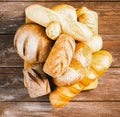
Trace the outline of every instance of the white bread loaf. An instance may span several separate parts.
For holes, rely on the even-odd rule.
[[[72,58],[75,48],[75,43],[74,39],[69,36],[68,36],[64,34],[63,34],[61,35],[60,35],[58,39],[56,41],[50,52],[50,53],[47,58],[46,60],[43,68],[44,72],[53,77],[58,77],[62,75],[68,68]]]
[[[44,62],[50,51],[52,44],[51,40],[47,38],[46,34],[45,33],[45,29],[43,27],[36,24],[25,24],[20,27],[19,28],[16,33],[14,39],[14,44],[16,48],[18,53],[22,59],[29,63],[37,63]]]

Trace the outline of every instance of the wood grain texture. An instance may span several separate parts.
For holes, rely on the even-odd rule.
[[[115,34],[119,34],[120,30],[120,2],[116,3],[117,2],[67,2],[66,4],[72,5],[73,6],[77,8],[82,7],[80,6],[85,6],[93,10],[97,11],[97,12],[99,16],[99,34],[111,34],[111,35]],[[28,6],[36,2],[0,2],[0,17],[1,21],[0,30],[0,34],[14,34],[16,30],[20,25],[24,23],[24,9]],[[61,4],[65,2],[38,2],[36,3],[50,8],[51,7],[57,4]]]
[[[48,100],[48,96],[49,95],[38,98],[32,99],[30,98],[26,89],[23,84],[23,76],[22,72],[23,68],[0,68],[0,101],[50,101]],[[120,86],[119,84],[120,68],[110,68],[110,69],[100,77],[98,87],[96,89],[89,91],[85,91],[81,93],[72,100],[74,101],[106,101],[116,101],[120,100],[120,94],[119,92]]]
[[[0,104],[2,107],[1,109],[0,107],[0,112],[2,117],[119,117],[120,113],[120,102],[78,102],[71,102],[69,103],[64,107],[60,109],[56,109],[52,107],[51,106],[49,103],[45,102],[11,102],[0,102]]]
[[[16,51],[13,44],[14,36],[15,35],[0,35],[0,67],[23,67],[23,61],[19,56]],[[102,35],[104,43],[103,41],[103,49],[110,51],[113,57],[113,62],[111,66],[112,67],[119,67],[120,65],[120,50],[119,52],[120,48],[120,39],[119,41],[120,35]]]
[[[119,117],[120,115],[120,90],[119,92],[120,86],[120,46],[120,0],[58,0],[4,0],[0,0],[0,117]],[[34,3],[39,4],[50,8],[51,7],[58,4],[68,4],[73,6],[77,8],[84,6],[88,7],[89,9],[97,11],[99,18],[99,33],[103,38],[104,43],[103,44],[103,49],[110,51],[113,56],[113,62],[110,69],[106,72],[100,77],[98,86],[95,90],[87,91],[82,92],[78,95],[70,102],[64,107],[59,109],[55,109],[50,105],[48,95],[33,99],[30,98],[26,89],[23,84],[23,72],[22,74],[23,66],[23,60],[19,57],[14,48],[13,41],[16,30],[20,25],[24,24],[25,17],[24,10],[25,8]]]

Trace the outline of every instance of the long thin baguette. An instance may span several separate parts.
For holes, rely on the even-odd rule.
[[[72,58],[75,48],[75,43],[74,39],[67,35],[63,34],[59,36],[59,37],[52,48],[45,62],[43,69],[44,72],[53,77],[58,77],[62,75],[68,68]]]

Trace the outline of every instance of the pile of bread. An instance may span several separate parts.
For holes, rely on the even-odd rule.
[[[93,89],[97,87],[98,79],[109,67],[112,62],[112,57],[110,53],[105,50],[101,50],[103,44],[101,36],[98,35],[98,14],[94,11],[89,10],[85,7],[75,8],[69,5],[64,4],[55,6],[50,9],[39,5],[34,4],[29,6],[25,9],[26,23],[19,27],[15,34],[14,41],[14,45],[19,55],[24,61],[24,68],[23,72],[24,76],[24,86],[28,89],[29,95],[33,98],[48,94],[49,94],[50,103],[55,107],[62,107],[74,97],[82,91],[85,90]]]

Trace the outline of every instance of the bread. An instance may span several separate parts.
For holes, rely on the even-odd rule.
[[[70,64],[75,48],[75,43],[74,39],[69,36],[68,36],[64,34],[62,34],[56,41],[50,52],[50,53],[47,58],[44,65],[43,70],[46,73],[52,77],[60,77],[68,68]]]
[[[14,45],[16,48],[18,53],[23,60],[29,63],[40,63],[45,61],[50,51],[52,44],[51,40],[47,38],[47,37],[45,33],[45,29],[43,27],[36,24],[28,23],[30,24],[25,24],[20,27],[19,28],[16,33],[14,39]]]
[[[84,88],[83,91],[88,90],[95,89],[97,87],[98,83],[98,79],[97,79],[94,81],[89,85]]]
[[[45,27],[46,27],[50,24],[49,23],[53,22],[57,22],[60,23],[60,24],[62,28],[62,33],[66,34],[70,36],[76,40],[81,41],[86,41],[90,40],[91,36],[92,38],[92,33],[90,29],[84,24],[81,23],[69,18],[64,17],[63,18],[61,14],[59,14],[52,10],[44,7],[40,5],[30,5],[32,6],[28,6],[25,10],[25,13],[28,18],[36,23],[37,23]]]
[[[77,17],[76,10],[75,8],[69,5],[65,4],[62,4],[54,6],[51,8],[53,10],[64,17],[69,18],[67,19],[71,19],[77,21]]]
[[[60,21],[62,28],[62,33],[66,34],[70,36],[76,40],[78,41],[82,41],[85,42],[90,40],[92,36],[92,33],[90,29],[84,24],[76,21],[75,23],[75,21],[71,19],[67,19],[63,17],[62,17]]]
[[[112,56],[109,52],[105,50],[100,50],[102,51],[99,51],[95,53],[94,54],[92,60],[91,66],[95,71],[96,69],[97,74],[101,75],[102,74],[109,68],[112,62]]]
[[[90,39],[92,40],[87,41],[86,43],[90,48],[93,53],[98,51],[102,49],[103,43],[101,36],[94,36]]]
[[[84,77],[85,71],[84,69],[78,60],[74,59],[73,58],[67,70],[59,77],[53,78],[55,84],[60,87],[63,86],[69,86],[74,84],[79,81]]]
[[[89,67],[91,63],[92,59],[92,52],[88,45],[84,44],[86,43],[81,43],[80,42],[76,43],[76,48],[74,53],[73,58],[77,60],[81,63],[84,68]]]
[[[51,24],[50,22],[46,28],[46,34],[50,39],[55,40],[60,36],[61,32],[61,27],[60,23],[56,22],[51,22]]]
[[[80,8],[82,9],[77,9],[77,15],[79,22],[80,22],[87,25],[91,30],[94,36],[97,36],[98,34],[98,14],[94,11],[90,10],[85,7]]]
[[[85,77],[77,83],[71,86],[67,87],[58,87],[52,92],[51,92],[49,96],[50,102],[52,105],[53,106],[57,108],[62,107],[67,104],[67,102],[71,100],[74,97],[81,91],[85,89],[85,87],[89,86],[89,85],[97,79],[98,79],[100,74],[101,74],[101,70],[103,74],[104,71],[105,73],[105,71],[110,65],[112,61],[112,57],[110,53],[106,51],[102,51],[104,50],[96,52],[93,56],[91,67],[92,68],[88,69],[87,70]],[[102,64],[105,63],[104,65]]]
[[[49,93],[51,92],[49,91],[51,91],[49,82],[48,77],[42,70],[43,64],[36,64],[34,65],[33,65],[30,67],[26,69],[24,69],[24,72],[23,70],[25,80],[26,86],[28,90],[30,97],[33,98],[45,95]]]
[[[49,9],[50,8],[42,7],[44,6],[33,4],[35,5],[31,5],[26,8],[25,11],[26,16],[31,20],[45,27],[51,22],[53,21],[58,22],[59,22],[59,20],[55,12]]]

